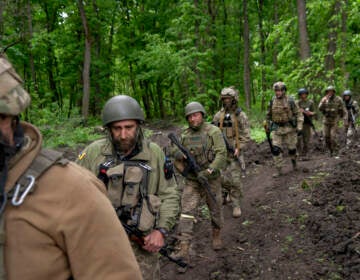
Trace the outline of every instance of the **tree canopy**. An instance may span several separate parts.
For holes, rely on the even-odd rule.
[[[0,45],[25,81],[25,85],[32,97],[32,106],[27,116],[30,120],[40,113],[40,109],[47,109],[52,113],[62,113],[68,116],[81,115],[85,120],[90,116],[98,116],[104,103],[110,97],[117,94],[129,94],[140,102],[148,118],[169,118],[182,117],[185,104],[191,101],[198,101],[204,104],[210,114],[218,109],[220,89],[234,84],[241,92],[241,104],[248,110],[263,110],[272,93],[272,84],[279,80],[284,80],[290,93],[295,95],[298,88],[307,87],[317,101],[327,85],[334,85],[339,93],[348,88],[355,93],[359,92],[360,62],[360,2],[356,0],[271,0],[242,1],[232,0],[95,0],[89,1],[49,0],[0,0]]]

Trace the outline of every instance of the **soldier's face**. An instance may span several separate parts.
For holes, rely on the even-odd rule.
[[[282,90],[278,88],[275,89],[275,95],[277,99],[278,97],[278,99],[283,97],[283,93],[284,94]]]
[[[0,143],[3,143],[12,146],[14,145],[14,140],[13,136],[14,132],[13,127],[13,117],[8,115],[0,114]]]
[[[232,102],[232,98],[230,97],[226,97],[222,99],[223,106],[226,110],[227,109],[231,108]]]
[[[113,143],[119,148],[120,152],[125,153],[125,154],[131,152],[136,143],[138,129],[138,124],[136,120],[123,120],[121,121],[117,121],[112,123],[110,127],[112,138]]]
[[[187,118],[188,122],[190,127],[195,128],[199,127],[202,124],[203,120],[203,116],[201,112],[196,112],[192,114],[190,114]]]
[[[349,95],[345,95],[343,99],[346,101],[350,100],[350,96]]]
[[[300,97],[301,100],[305,101],[307,98],[307,94],[301,94]]]

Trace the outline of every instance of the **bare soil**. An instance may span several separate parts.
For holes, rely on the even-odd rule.
[[[351,149],[341,151],[339,157],[330,157],[323,149],[322,141],[313,135],[309,160],[299,161],[297,171],[292,170],[288,157],[284,175],[278,178],[271,178],[275,171],[267,142],[261,144],[251,143],[245,153],[247,164],[247,174],[243,182],[242,216],[236,219],[231,216],[232,210],[230,205],[223,205],[225,222],[222,234],[224,246],[223,250],[216,252],[211,249],[211,236],[209,219],[206,215],[200,216],[195,228],[196,232],[191,250],[192,260],[191,267],[184,273],[178,273],[177,266],[164,258],[161,262],[162,279],[190,279],[194,280],[199,279],[360,279],[360,144],[358,139]],[[152,139],[163,147],[168,145],[167,132],[179,130],[173,127],[152,128],[154,132]],[[169,238],[170,246],[173,239]],[[72,158],[71,152],[67,155]]]

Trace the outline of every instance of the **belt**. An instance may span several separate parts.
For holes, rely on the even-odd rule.
[[[279,122],[281,123],[275,122],[275,126],[276,125],[280,127],[283,127],[291,124],[289,123],[291,122]]]

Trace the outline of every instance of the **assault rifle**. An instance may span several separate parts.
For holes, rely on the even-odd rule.
[[[122,225],[124,228],[126,232],[129,237],[129,239],[133,241],[142,247],[143,245],[144,247],[144,237],[141,231],[140,231],[136,228],[128,225],[124,222],[120,220]],[[184,262],[180,259],[176,259],[170,256],[167,246],[166,245],[160,249],[159,252],[161,255],[165,257],[172,262],[184,268],[188,266],[188,264]]]
[[[224,134],[223,135],[222,133],[223,137],[226,147],[227,151],[231,154],[234,155],[235,151],[234,147],[231,145],[230,144],[227,138]],[[245,162],[239,157],[241,156],[237,156],[237,160],[240,166],[241,170],[243,174],[244,176],[246,172],[245,167]]]
[[[187,177],[190,171],[196,176],[198,181],[205,191],[207,196],[209,205],[213,206],[212,209],[217,209],[217,204],[215,196],[212,194],[209,183],[205,178],[199,177],[198,178],[198,174],[201,170],[201,168],[197,163],[195,159],[189,150],[188,150],[181,144],[177,138],[174,133],[169,133],[168,136],[172,143],[178,147],[181,152],[185,155],[187,163],[184,169],[181,173],[184,177]]]
[[[356,119],[352,109],[351,107],[349,111],[350,113],[350,118],[351,124],[353,127],[355,131],[355,133],[357,132],[356,127]]]
[[[264,121],[263,124],[264,129],[266,134],[267,140],[269,144],[271,152],[272,154],[273,152],[273,146],[272,141],[270,136],[271,132],[266,121]]]
[[[308,116],[304,113],[303,112],[304,120],[304,124],[305,122],[309,124],[310,124],[310,125],[314,132],[315,136],[319,138],[319,136],[313,123],[310,117]],[[305,110],[307,110],[306,108]]]

